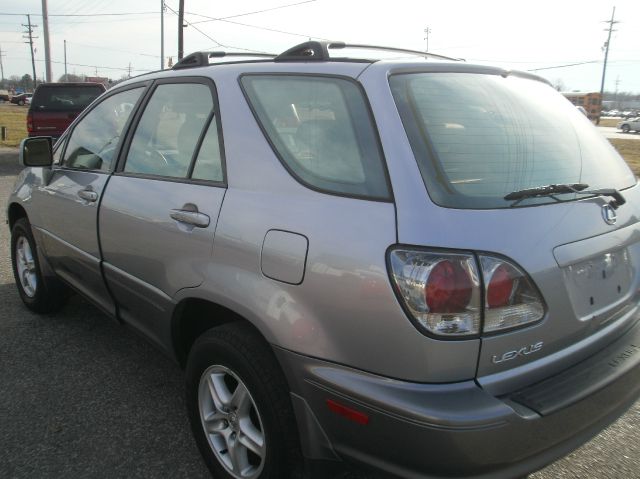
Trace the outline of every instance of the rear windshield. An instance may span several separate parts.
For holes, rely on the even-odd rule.
[[[635,176],[609,143],[575,107],[551,87],[539,81],[519,77],[469,73],[412,73],[395,75],[390,78],[390,86],[422,175],[430,196],[435,203],[446,207],[470,209],[502,208],[511,206],[514,202],[503,199],[510,192],[552,184],[587,183],[591,189],[604,188],[624,189],[636,183]],[[517,206],[528,206],[556,201],[550,197],[523,200]],[[563,200],[574,199],[576,194],[558,195]]]
[[[58,111],[72,111],[82,110],[92,102],[96,98],[103,93],[104,89],[96,85],[89,85],[87,86],[67,86],[61,87],[57,86],[53,87],[41,86],[35,93],[32,102],[32,108],[41,111],[53,110]]]

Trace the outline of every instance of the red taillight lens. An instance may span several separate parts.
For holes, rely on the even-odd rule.
[[[544,300],[530,277],[523,270],[510,260],[500,257],[463,251],[431,251],[408,247],[399,247],[388,252],[391,277],[401,303],[414,325],[424,332],[444,338],[462,338],[487,333],[492,333],[529,325],[542,319],[546,311]],[[484,297],[484,309],[481,305]],[[482,274],[483,282],[479,281]]]
[[[27,131],[30,133],[34,131],[33,124],[33,118],[31,114],[29,113],[27,116]]]
[[[415,325],[428,333],[444,337],[466,337],[480,334],[481,300],[481,291],[478,270],[474,255],[470,253],[433,252],[408,249],[395,249],[389,255],[392,277],[401,301]]]
[[[494,270],[487,288],[487,303],[490,308],[505,306],[509,304],[514,288],[515,283],[514,278],[510,269],[506,264],[501,264]]]
[[[431,313],[454,313],[459,312],[465,308],[469,303],[472,293],[472,285],[468,273],[464,271],[458,262],[453,262],[449,260],[442,260],[434,266],[430,273],[425,286],[425,299]]]
[[[530,277],[522,270],[512,262],[502,258],[485,255],[480,255],[479,259],[486,287],[485,300],[483,332],[488,333],[529,325],[542,319],[546,310],[545,304],[542,297]]]

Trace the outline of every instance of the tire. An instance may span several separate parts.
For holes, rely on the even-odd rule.
[[[44,276],[41,269],[35,242],[29,222],[26,218],[20,218],[14,224],[11,233],[11,255],[14,278],[22,301],[29,309],[37,313],[44,314],[56,312],[66,303],[69,295],[68,289],[58,279]]]
[[[18,103],[19,106],[24,106],[25,103],[24,100],[19,100]]]
[[[196,340],[189,355],[186,371],[186,390],[188,414],[195,439],[204,460],[214,477],[220,479],[280,479],[301,477],[302,459],[293,411],[285,378],[269,345],[248,323],[233,322],[209,330]]]
[[[628,133],[630,130],[630,129],[629,125],[625,124],[623,125],[622,125],[621,129],[624,133]]]

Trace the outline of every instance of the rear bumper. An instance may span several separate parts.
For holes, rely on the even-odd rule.
[[[640,321],[619,339],[589,359],[557,375],[504,397],[491,396],[473,381],[451,384],[415,384],[381,377],[277,349],[277,353],[290,382],[303,447],[308,458],[354,461],[389,475],[410,478],[442,476],[517,477],[536,470],[566,454],[588,440],[627,410],[640,396]],[[367,425],[346,419],[329,409],[326,400],[331,400],[368,416]]]

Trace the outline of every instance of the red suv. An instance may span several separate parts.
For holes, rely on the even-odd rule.
[[[27,128],[29,136],[50,136],[57,140],[80,112],[107,89],[102,83],[47,83],[39,85],[35,91],[32,99],[27,118]]]

